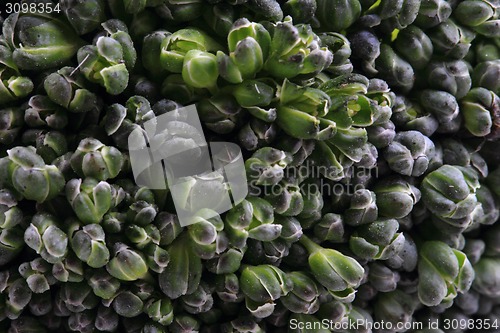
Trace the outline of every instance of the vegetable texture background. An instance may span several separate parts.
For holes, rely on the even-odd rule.
[[[500,2],[491,0],[97,0],[33,0],[41,9],[9,14],[2,11],[0,49],[0,332],[121,332],[126,333],[185,332],[500,332],[500,16]],[[243,152],[249,196],[224,214],[200,214],[198,223],[180,226],[169,190],[152,190],[135,184],[131,167],[128,136],[153,118],[195,103],[207,140],[236,142]],[[195,207],[207,188],[194,178],[185,189],[186,206]],[[164,134],[176,150],[193,146],[192,140]],[[188,125],[179,120],[169,130],[181,133]],[[372,323],[389,323],[382,329],[371,328]],[[412,322],[423,323],[423,327],[410,328]],[[440,322],[439,327],[425,327],[430,322]]]

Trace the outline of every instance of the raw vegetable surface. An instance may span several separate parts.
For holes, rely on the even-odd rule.
[[[500,332],[500,3],[495,0],[64,0],[25,0],[2,8],[0,44],[0,332],[16,333],[101,332],[137,333],[224,332]],[[182,200],[174,202],[172,189],[154,189],[137,185],[133,174],[130,136],[165,114],[171,115],[194,104],[207,142],[235,142],[241,149],[248,190],[245,199],[222,214],[205,208],[198,211],[196,223],[181,225],[175,205],[198,210],[204,202],[216,206],[221,183],[194,176],[182,187]],[[195,164],[201,135],[180,116],[157,136],[176,152],[191,149],[190,163]]]

